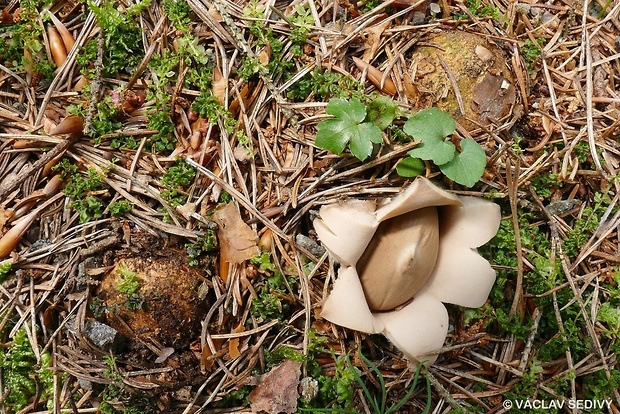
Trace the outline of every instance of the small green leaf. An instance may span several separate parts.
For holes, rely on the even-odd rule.
[[[13,263],[13,259],[7,259],[5,260],[0,262],[0,282],[4,281],[4,279],[9,273],[11,269]]]
[[[366,116],[366,107],[357,99],[352,99],[348,101],[344,99],[336,98],[330,100],[326,108],[326,113],[335,117],[348,124],[357,124],[363,122]]]
[[[398,106],[390,97],[381,96],[369,103],[367,110],[367,115],[366,119],[376,125],[382,130],[386,129],[393,121],[397,115]]]
[[[335,118],[325,120],[319,123],[317,127],[317,133],[315,143],[318,147],[332,152],[336,154],[342,153],[349,142],[352,154],[362,161],[366,159],[372,152],[373,143],[381,143],[382,140],[381,131],[377,126],[369,122],[363,122],[366,117],[366,107],[357,99],[352,99],[348,101],[340,98],[330,99],[326,109],[327,113],[334,116]]]
[[[330,151],[336,154],[341,154],[344,150],[350,138],[351,132],[351,126],[346,127],[340,119],[328,119],[319,123],[317,127],[317,133],[315,143],[319,148]]]
[[[486,154],[480,145],[475,141],[471,139],[465,139],[460,142],[462,150],[453,160],[439,167],[446,176],[457,183],[471,188],[483,175],[486,165]]]
[[[350,139],[350,149],[353,155],[355,155],[360,161],[364,161],[372,152],[373,146],[373,142],[377,144],[382,142],[381,131],[377,126],[371,123],[363,123],[358,125]]]
[[[422,160],[418,158],[406,157],[399,162],[397,166],[397,172],[401,177],[411,178],[419,175],[425,170],[425,166]]]
[[[456,127],[455,122],[448,113],[437,108],[430,108],[418,112],[407,121],[403,127],[404,131],[415,139],[421,141],[421,145],[411,150],[408,154],[414,158],[420,158],[424,160],[431,160],[437,165],[445,164],[452,160],[456,154],[456,147],[450,142],[444,139],[453,133]]]

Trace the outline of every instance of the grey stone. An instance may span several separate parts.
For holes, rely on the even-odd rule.
[[[120,333],[115,329],[104,323],[94,320],[87,320],[85,324],[84,335],[92,344],[106,351],[118,351],[122,346],[124,342],[124,339]]]

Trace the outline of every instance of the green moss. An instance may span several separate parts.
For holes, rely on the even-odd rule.
[[[50,369],[51,357],[48,353],[43,353],[39,364],[37,364],[36,357],[24,327],[18,330],[9,347],[0,347],[0,366],[2,374],[3,395],[8,392],[2,406],[10,412],[17,412],[23,409],[33,401],[33,397],[40,391],[38,400],[40,404],[50,400],[53,393],[53,373]]]
[[[189,259],[189,264],[192,266],[197,266],[200,262],[201,257],[203,257],[206,253],[214,251],[217,247],[217,239],[215,233],[215,231],[211,229],[207,229],[205,232],[205,236],[199,237],[193,242],[185,244],[186,251]]]
[[[559,174],[551,173],[546,173],[535,176],[531,179],[531,183],[537,195],[541,197],[546,199],[550,198],[552,194],[554,189],[561,187],[562,181]]]
[[[147,393],[141,390],[125,387],[123,383],[123,378],[116,366],[116,358],[105,355],[104,360],[109,367],[102,374],[113,382],[109,383],[100,395],[101,401],[99,411],[103,414],[155,414],[157,410],[153,400]]]
[[[52,79],[55,68],[54,63],[49,61],[45,58],[45,45],[43,39],[43,33],[44,29],[40,22],[41,11],[48,5],[49,1],[33,0],[21,0],[19,3],[19,22],[9,25],[0,27],[0,62],[6,66],[18,71],[24,70],[28,64],[33,64],[33,72],[42,75],[43,78]],[[34,57],[33,61],[28,61],[24,56],[24,51],[28,51]]]
[[[178,0],[163,0],[162,5],[164,10],[176,28],[181,29],[181,28],[186,29],[189,25],[190,21],[189,16],[191,12],[191,9],[186,1]]]
[[[361,100],[365,97],[363,85],[351,77],[328,71],[315,67],[313,71],[303,77],[289,88],[287,95],[290,99],[302,101],[312,94],[314,94],[323,99],[338,98],[347,99],[355,97]]]
[[[119,271],[122,277],[116,288],[119,292],[129,295],[136,293],[140,286],[140,281],[138,278],[136,273],[130,270],[126,266],[121,265]]]
[[[494,6],[489,4],[484,4],[483,0],[465,0],[465,6],[469,9],[471,13],[478,17],[489,17],[498,20],[502,21],[506,21],[508,19],[501,12],[498,8]]]
[[[126,200],[120,200],[112,203],[109,207],[110,214],[114,217],[122,216],[130,212],[133,208],[133,204]]]
[[[609,371],[609,378],[607,377],[607,373],[602,369],[584,377],[584,384],[586,397],[595,400],[609,400],[620,387],[620,371]]]
[[[142,31],[136,20],[137,16],[150,5],[151,0],[146,0],[127,8],[121,4],[111,0],[104,0],[98,5],[93,1],[87,1],[88,7],[92,10],[103,33],[104,39],[103,68],[102,73],[104,77],[114,77],[119,73],[130,73],[140,62],[144,54],[144,49],[141,35]],[[82,56],[77,62],[87,69],[91,63],[96,58],[97,38],[93,38],[86,44],[81,52]]]
[[[594,194],[594,201],[593,205],[584,208],[579,218],[572,223],[572,227],[565,238],[563,245],[564,253],[571,258],[575,257],[599,226],[601,217],[604,215],[611,201],[607,191],[602,191]]]
[[[521,54],[523,58],[528,65],[529,70],[532,71],[536,62],[539,58],[542,53],[542,49],[546,43],[546,38],[536,38],[536,42],[533,42],[530,38],[526,39],[521,47]]]

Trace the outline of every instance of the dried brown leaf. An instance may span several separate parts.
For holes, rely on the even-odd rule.
[[[299,394],[298,390],[301,372],[301,363],[297,361],[287,360],[266,374],[260,384],[250,393],[249,398],[251,405],[252,412],[257,412],[264,411],[270,414],[283,413],[294,413],[297,409],[297,401]]]
[[[228,84],[227,79],[223,75],[219,68],[216,66],[213,73],[212,90],[212,94],[222,106],[225,104],[226,92]]]
[[[211,357],[215,354],[212,353],[210,348],[208,344],[205,344],[202,349],[201,356],[201,362],[206,372],[209,372],[215,363],[216,359]],[[216,350],[216,352],[220,350],[222,345],[223,341],[222,339],[213,339],[213,344]]]
[[[220,259],[225,262],[238,264],[260,254],[260,251],[257,245],[258,239],[257,233],[248,226],[242,219],[239,212],[233,202],[217,207],[212,219],[218,224],[218,237],[220,244]]]
[[[365,45],[365,48],[362,60],[368,62],[374,58],[381,44],[381,37],[386,29],[391,25],[391,21],[389,20],[377,25],[373,26],[367,30],[367,36],[364,41]]]
[[[53,26],[49,26],[47,31],[49,42],[51,54],[56,66],[59,67],[63,64],[67,57],[67,51],[64,43],[60,35],[57,30]]]
[[[229,341],[229,356],[231,359],[235,359],[239,357],[241,353],[239,349],[239,343],[240,341],[238,337],[236,338],[231,338]],[[240,323],[240,324],[233,328],[232,333],[240,333],[244,331],[244,327],[243,323]]]

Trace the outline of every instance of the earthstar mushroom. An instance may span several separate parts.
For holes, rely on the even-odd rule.
[[[437,355],[428,355],[442,347],[448,330],[448,313],[442,302],[468,307],[483,306],[495,281],[495,272],[487,261],[477,253],[476,248],[489,241],[497,232],[501,218],[499,206],[489,201],[473,197],[459,197],[441,189],[425,178],[419,177],[393,199],[379,200],[359,200],[351,199],[323,206],[314,225],[319,238],[330,253],[340,264],[338,277],[330,294],[323,304],[321,316],[335,324],[366,333],[382,333],[404,353],[411,369],[415,369],[419,361],[429,365],[436,360]]]

